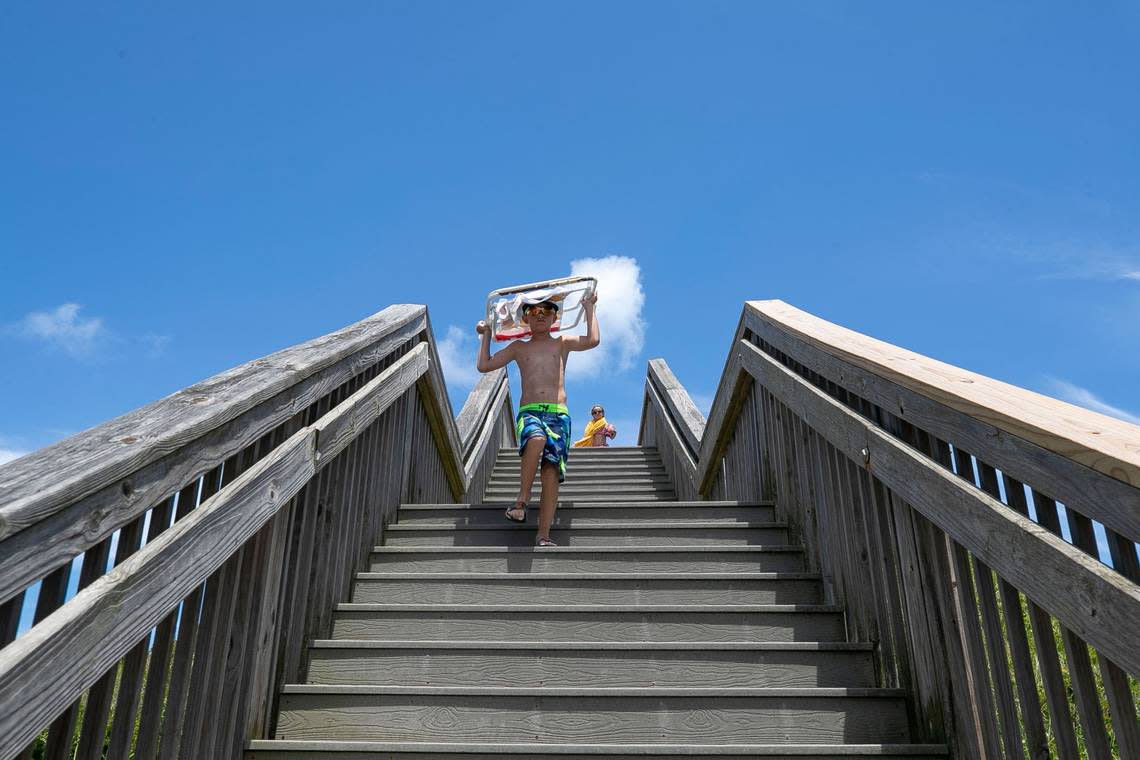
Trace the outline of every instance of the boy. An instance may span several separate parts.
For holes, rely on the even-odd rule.
[[[522,396],[516,424],[522,461],[519,493],[514,505],[505,512],[506,519],[516,522],[525,522],[535,472],[541,459],[541,493],[537,545],[543,547],[557,546],[549,537],[557,506],[558,488],[564,477],[571,432],[564,383],[566,361],[569,352],[590,350],[600,343],[600,334],[595,312],[597,293],[582,299],[587,325],[587,335],[551,337],[550,330],[557,316],[558,305],[548,301],[523,307],[523,319],[533,333],[529,340],[516,340],[492,356],[490,352],[490,328],[481,320],[475,330],[482,336],[476,368],[483,373],[505,367],[511,360],[517,363],[521,374]]]

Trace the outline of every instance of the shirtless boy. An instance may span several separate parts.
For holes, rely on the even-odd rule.
[[[517,362],[521,374],[522,396],[516,425],[520,444],[521,468],[520,490],[514,505],[506,511],[506,518],[516,522],[525,522],[535,472],[541,459],[541,493],[537,545],[544,547],[556,545],[549,537],[556,510],[559,484],[564,480],[567,456],[571,440],[571,424],[567,409],[564,381],[568,352],[590,350],[600,343],[600,334],[595,312],[597,296],[593,294],[581,300],[587,321],[587,335],[551,337],[550,330],[557,316],[558,306],[550,301],[524,307],[523,319],[533,333],[529,340],[516,340],[494,355],[490,355],[490,330],[484,321],[477,323],[476,330],[482,337],[476,368],[484,373],[504,367],[511,361]]]

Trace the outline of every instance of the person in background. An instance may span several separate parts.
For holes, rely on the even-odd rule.
[[[596,404],[591,410],[591,420],[587,425],[582,438],[573,443],[573,447],[595,447],[608,446],[608,440],[616,437],[616,430],[613,425],[609,424],[604,416],[604,408]]]

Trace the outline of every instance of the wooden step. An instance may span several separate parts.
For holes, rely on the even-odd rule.
[[[552,548],[530,547],[507,548],[485,547],[378,547],[371,553],[370,570],[374,572],[510,572],[514,573],[553,572],[619,573],[626,572],[713,572],[801,572],[804,566],[802,547],[788,545],[759,547],[560,547]]]
[[[839,607],[821,605],[644,605],[624,610],[610,605],[502,605],[366,604],[348,603],[337,605],[333,618],[332,639],[386,639],[572,641],[841,641],[846,636]]]
[[[671,483],[609,484],[594,482],[564,483],[559,486],[559,495],[570,499],[575,495],[612,495],[622,497],[632,494],[650,493],[648,494],[673,493],[674,489]],[[487,499],[512,499],[518,494],[519,488],[517,483],[492,484],[487,485],[485,493]],[[536,500],[541,490],[541,484],[536,483],[533,487],[533,496]]]
[[[875,685],[870,645],[839,643],[717,643],[667,644],[583,642],[562,643],[505,641],[493,642],[350,641],[323,640],[312,643],[307,681],[313,684],[499,686],[532,687],[570,687],[588,684],[592,687],[648,687],[652,686],[721,688],[868,687]]]
[[[651,461],[639,462],[597,462],[580,460],[575,458],[571,460],[575,466],[572,472],[579,473],[592,473],[602,475],[622,474],[627,473],[633,474],[668,475],[665,466]],[[512,474],[517,476],[521,469],[521,461],[497,461],[493,470],[494,475],[504,475]],[[536,473],[541,468],[536,466]]]
[[[799,689],[716,689],[682,688],[605,689],[588,688],[402,687],[340,685],[287,685],[282,691],[276,737],[282,739],[320,740],[415,741],[433,740],[495,742],[542,741],[546,742],[655,743],[691,742],[729,745],[742,743],[863,742],[904,742],[910,735],[902,691],[886,689],[805,688]]]
[[[647,604],[723,605],[728,604],[817,604],[823,599],[819,576],[805,573],[668,574],[634,573],[607,574],[565,573],[524,574],[512,573],[477,574],[401,573],[362,573],[357,575],[351,600],[356,603],[525,604],[610,604],[625,607]]]
[[[668,476],[631,473],[598,474],[582,473],[569,468],[561,487],[608,487],[621,486],[672,487],[672,481]],[[519,488],[520,474],[500,474],[496,472],[488,481],[487,488]]]
[[[783,545],[788,542],[787,527],[782,523],[765,523],[746,525],[700,522],[677,524],[638,521],[596,526],[574,526],[570,528],[554,528],[550,537],[561,546],[684,546]],[[530,546],[534,544],[538,517],[537,510],[531,510],[527,524],[511,523],[504,518],[499,525],[436,526],[393,524],[388,526],[385,536],[385,546]]]
[[[633,743],[609,744],[583,743],[577,744],[388,742],[376,742],[329,740],[305,741],[253,740],[245,755],[245,760],[423,760],[546,760],[553,758],[560,760],[691,760],[695,757],[709,757],[718,760],[858,760],[931,760],[947,757],[948,751],[944,745],[890,744],[742,744],[730,745],[664,744],[646,745]]]
[[[613,506],[630,504],[660,502],[671,502],[676,500],[676,494],[672,491],[621,493],[610,491],[585,492],[577,491],[566,492],[560,489],[558,500],[559,508],[578,503],[605,503]],[[484,494],[484,500],[492,502],[498,502],[502,504],[512,503],[516,499],[517,490],[513,490]],[[531,504],[537,503],[540,491],[536,486]]]
[[[722,506],[714,502],[642,502],[632,503],[579,502],[560,505],[555,517],[555,525],[564,527],[602,525],[633,520],[645,520],[661,523],[684,523],[695,520],[703,522],[722,522],[728,524],[775,521],[775,510],[774,506]],[[499,525],[505,522],[503,512],[510,501],[497,503],[468,505],[404,505],[400,507],[396,524],[405,525],[435,524],[452,526],[490,524]]]

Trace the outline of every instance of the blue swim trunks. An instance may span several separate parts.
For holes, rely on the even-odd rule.
[[[558,478],[560,483],[565,480],[566,466],[571,438],[571,421],[565,404],[527,404],[520,407],[516,421],[516,430],[519,443],[519,455],[522,456],[526,443],[535,436],[543,436],[546,440],[543,450],[542,460],[558,466]]]

